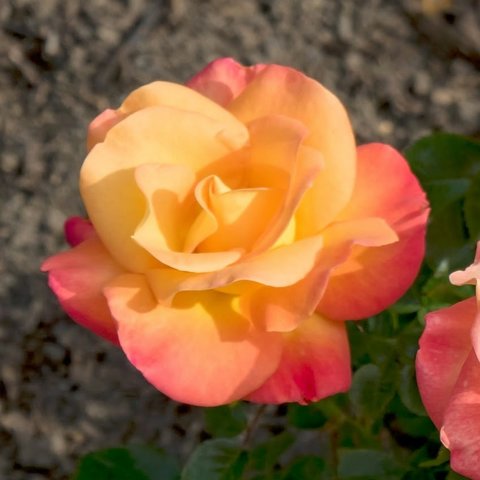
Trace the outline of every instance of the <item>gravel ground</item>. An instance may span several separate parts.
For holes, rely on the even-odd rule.
[[[76,326],[60,310],[39,271],[40,260],[65,247],[61,227],[66,216],[83,213],[77,187],[87,124],[101,109],[116,105],[136,86],[157,79],[184,81],[215,57],[232,56],[245,63],[274,62],[293,66],[316,78],[336,92],[349,109],[359,142],[384,141],[401,149],[420,136],[437,129],[478,136],[480,132],[480,6],[478,0],[344,0],[246,0],[239,2],[224,0],[91,0],[0,0],[0,328],[0,479],[67,479],[78,457],[87,451],[126,442],[152,442],[185,456],[202,436],[202,423],[198,410],[169,401],[145,382],[117,349]]]

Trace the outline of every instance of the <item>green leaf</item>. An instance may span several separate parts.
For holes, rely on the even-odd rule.
[[[426,416],[426,412],[423,406],[420,396],[415,378],[415,371],[412,364],[407,364],[402,367],[400,373],[399,394],[403,403],[411,412],[421,416]]]
[[[439,451],[436,458],[431,460],[425,461],[419,464],[419,467],[424,468],[429,468],[438,466],[443,464],[449,461],[450,457],[450,453],[449,450],[442,446],[439,450]]]
[[[469,480],[468,478],[461,475],[455,472],[451,471],[450,471],[447,476],[445,480]]]
[[[477,242],[480,238],[480,175],[476,175],[472,180],[469,188],[466,194],[464,207],[466,224],[471,237]]]
[[[205,430],[213,436],[216,437],[232,437],[241,433],[247,427],[246,404],[239,402],[228,405],[203,409],[205,424]]]
[[[311,455],[305,456],[295,459],[293,463],[288,467],[282,479],[283,480],[326,480],[332,477],[327,473],[325,463],[321,458]]]
[[[317,408],[316,404],[311,404],[306,406],[302,406],[297,404],[289,404],[288,409],[288,417],[289,423],[298,428],[303,429],[315,429],[323,426],[326,422],[327,418],[322,411]]]
[[[440,180],[471,178],[480,172],[480,143],[471,139],[459,135],[444,133],[437,133],[421,139],[407,149],[406,154],[408,160],[414,172],[419,178],[423,185],[429,182]]]
[[[260,474],[259,478],[265,479],[270,477],[273,469],[278,462],[280,456],[294,443],[294,438],[292,434],[288,432],[282,432],[282,433],[272,438],[253,449],[250,454],[249,459],[249,470],[257,472]]]
[[[170,457],[161,450],[152,447],[142,446],[130,446],[101,450],[88,454],[81,459],[73,479],[78,480],[177,480],[180,478],[180,472],[175,460]]]
[[[426,260],[433,270],[442,269],[448,271],[464,267],[470,264],[472,260],[474,251],[474,243],[470,238],[466,230],[463,209],[463,202],[457,201],[437,211],[432,203],[432,212],[429,227],[427,231],[427,243]]]
[[[220,439],[207,440],[197,447],[189,459],[182,472],[181,480],[234,480],[241,479],[248,457],[247,453],[243,450],[238,439]]]
[[[461,136],[449,134],[435,134],[418,141],[406,151],[407,158],[414,172],[425,189],[431,205],[431,214],[427,237],[427,249],[426,260],[434,271],[442,264],[448,270],[468,265],[472,252],[474,240],[470,237],[477,238],[475,234],[479,232],[478,220],[474,217],[476,208],[474,204],[476,191],[472,186],[472,179],[480,174],[480,143]],[[469,222],[465,218],[467,214],[463,210],[465,195],[471,196]],[[468,231],[465,222],[470,223]]]
[[[402,471],[391,454],[383,451],[370,449],[339,449],[338,454],[339,458],[338,469],[338,475],[341,480],[347,479],[366,480],[377,479],[388,480],[398,480],[399,476],[397,474]]]
[[[351,387],[349,394],[353,409],[356,416],[361,419],[374,420],[383,415],[384,409],[395,393],[393,386],[395,380],[395,371],[387,375],[383,374],[378,366],[373,364],[367,364],[359,368],[354,374]]]

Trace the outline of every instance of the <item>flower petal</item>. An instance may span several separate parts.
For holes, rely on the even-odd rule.
[[[470,336],[470,331],[477,313],[476,298],[470,298],[454,305],[428,314],[426,318],[426,327],[419,341],[420,348],[416,358],[416,367],[417,381],[424,405],[429,415],[439,429],[443,422],[444,414],[451,397],[452,391],[462,367],[472,348]]]
[[[174,108],[193,113],[198,113],[210,119],[224,124],[228,129],[233,130],[238,129],[238,122],[229,112],[207,97],[191,88],[178,84],[161,81],[156,81],[140,87],[129,94],[117,111],[125,115],[129,115],[143,109],[154,106],[161,106]]]
[[[309,232],[304,235],[318,233],[320,229],[331,221],[345,206],[350,198],[354,186],[356,158],[354,137],[348,117],[343,106],[336,97],[317,82],[292,69],[275,65],[269,65],[256,75],[236,99],[226,107],[241,121],[247,123],[264,116],[273,114],[285,116],[300,122],[308,129],[309,133],[304,144],[318,150],[324,160],[324,168],[302,202],[305,231],[308,225]]]
[[[251,288],[242,298],[241,305],[242,311],[246,311],[257,327],[265,331],[278,332],[289,332],[294,330],[307,318],[312,315],[323,293],[329,277],[330,269],[319,262],[305,278],[291,286],[277,288],[266,286]]]
[[[369,218],[334,224],[324,230],[322,237],[324,241],[323,247],[317,256],[315,265],[307,275],[296,283],[282,288],[261,287],[250,291],[244,298],[241,305],[248,313],[258,327],[270,331],[277,331],[286,332],[294,330],[302,321],[314,312],[324,292],[332,270],[348,258],[354,245],[373,246],[382,245],[396,241],[397,236],[384,220],[376,218]]]
[[[97,145],[86,158],[81,171],[80,184],[81,193],[89,215],[100,238],[117,261],[133,272],[141,272],[158,265],[158,261],[135,242],[131,237],[145,215],[146,202],[135,181],[134,172],[139,165],[151,164],[190,165],[194,170],[202,168],[243,145],[248,140],[248,133],[244,126],[238,123],[233,126],[223,124],[196,113],[191,113],[166,107],[150,107],[131,115],[110,130],[104,142]]]
[[[110,313],[106,300],[102,292],[103,287],[111,280],[124,271],[112,258],[96,236],[88,239],[72,249],[50,257],[42,264],[41,270],[49,273],[49,284],[59,300],[65,312],[79,324],[99,335],[113,342],[118,343],[116,328],[116,324]]]
[[[364,318],[378,313],[401,297],[414,280],[424,255],[426,222],[428,215],[428,206],[425,195],[404,158],[392,148],[381,144],[370,144],[358,148],[358,168],[356,185],[351,201],[345,209],[338,217],[338,221],[373,216],[383,217],[399,236],[398,242],[377,248],[362,249],[358,248],[354,251],[351,260],[335,271],[329,282],[327,289],[317,309],[330,318],[354,320]]]
[[[204,239],[197,247],[197,252],[222,251],[238,248],[248,251],[258,238],[268,224],[270,220],[279,209],[283,195],[280,190],[269,188],[246,188],[234,190],[228,188],[217,191],[209,189],[207,202],[210,206],[210,211],[214,216],[217,222],[217,229]]]
[[[182,251],[185,235],[186,226],[190,223],[194,213],[188,203],[192,203],[191,196],[195,181],[195,173],[186,165],[146,164],[135,168],[135,179],[138,186],[144,195],[147,206],[146,216],[133,234],[133,239],[154,256],[157,249]]]
[[[282,246],[272,249],[219,270],[208,273],[189,274],[185,272],[180,272],[169,269],[152,269],[146,273],[149,279],[152,288],[159,302],[168,304],[178,292],[187,291],[198,291],[214,289],[226,286],[238,281],[250,281],[275,287],[283,287],[295,284],[305,277],[315,266],[316,260],[323,245],[323,239],[321,235],[297,241],[293,244]],[[192,256],[210,255],[206,254],[191,254]]]
[[[92,237],[96,235],[93,225],[90,221],[81,217],[71,217],[64,223],[64,229],[65,237],[69,245],[73,247],[81,243],[87,239]]]
[[[111,109],[106,109],[101,113],[89,124],[87,138],[87,150],[89,151],[98,143],[103,142],[109,130],[115,125],[125,118],[125,114],[121,112]]]
[[[245,67],[231,58],[220,58],[210,63],[187,83],[187,86],[193,89],[221,105],[226,106],[243,91],[246,86],[251,82],[256,75],[264,69],[267,65],[259,64],[249,67]]]
[[[277,367],[281,352],[281,335],[264,333],[254,329],[249,321],[235,310],[231,296],[215,292],[184,294],[176,300],[173,308],[167,308],[158,304],[143,276],[131,274],[116,278],[105,290],[110,308],[118,323],[120,344],[131,362],[158,389],[177,401],[202,406],[212,406],[224,404],[240,399],[261,385]]]
[[[301,404],[317,401],[330,395],[345,391],[349,388],[351,380],[350,359],[348,340],[345,327],[342,323],[329,320],[315,314],[303,322],[297,329],[290,333],[284,334],[284,345],[280,364],[276,372],[256,391],[247,396],[247,400],[260,403],[274,403],[297,402]]]
[[[451,452],[451,466],[453,470],[473,480],[480,480],[480,364],[475,354],[471,352],[462,369],[449,404],[445,412],[444,424],[442,430],[442,440]]]

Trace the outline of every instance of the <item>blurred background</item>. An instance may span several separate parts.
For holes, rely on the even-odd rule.
[[[323,83],[340,97],[349,111],[359,143],[381,141],[403,149],[419,137],[437,130],[480,136],[480,4],[478,0],[244,0],[240,2],[224,0],[0,0],[0,479],[67,479],[81,453],[126,442],[151,442],[185,456],[204,435],[198,410],[169,401],[145,382],[117,349],[76,326],[60,310],[38,269],[42,259],[66,247],[63,237],[63,222],[67,216],[83,214],[77,186],[79,169],[85,154],[85,130],[90,120],[105,108],[118,105],[133,88],[157,79],[184,82],[208,62],[221,56],[231,56],[243,63],[278,63],[295,67]],[[282,413],[272,407],[269,412],[273,418]],[[321,448],[310,440],[310,448]]]

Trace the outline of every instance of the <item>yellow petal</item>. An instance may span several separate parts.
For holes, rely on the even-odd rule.
[[[292,69],[274,65],[270,65],[260,72],[246,87],[239,96],[228,105],[228,109],[240,120],[247,123],[255,119],[272,114],[283,115],[300,121],[310,132],[304,143],[319,151],[324,161],[324,169],[302,203],[302,207],[307,213],[300,218],[307,223],[305,227],[311,233],[316,233],[333,219],[347,203],[351,196],[355,180],[356,163],[355,142],[349,119],[340,101],[331,93],[317,82]]]
[[[146,213],[146,203],[134,177],[134,168],[146,164],[160,164],[187,165],[197,170],[222,158],[234,149],[240,148],[248,140],[248,133],[243,125],[236,123],[234,127],[215,121],[196,113],[191,113],[166,107],[150,107],[133,114],[112,128],[108,133],[104,141],[93,148],[87,157],[81,170],[80,187],[82,196],[90,218],[103,242],[117,261],[131,271],[140,272],[157,265],[157,261],[131,238]]]

